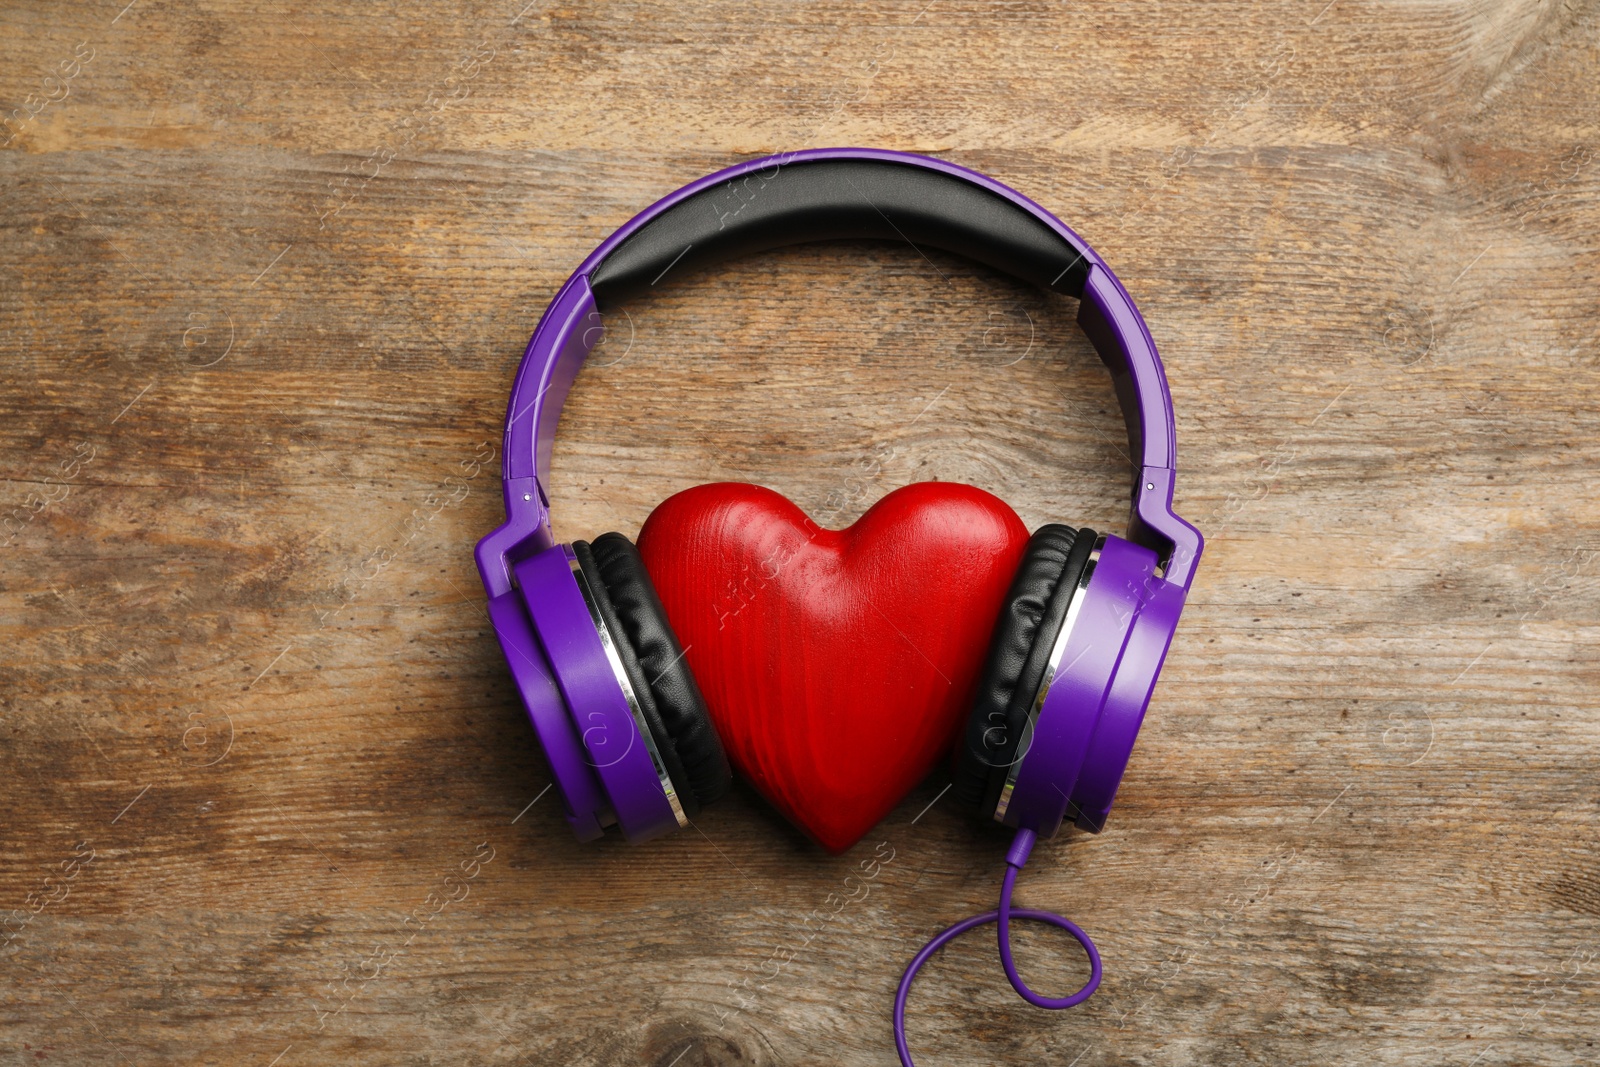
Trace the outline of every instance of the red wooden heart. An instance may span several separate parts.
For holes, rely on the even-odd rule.
[[[844,852],[876,823],[948,752],[972,705],[976,680],[1004,597],[1029,535],[1009,506],[986,492],[959,484],[926,482],[892,491],[845,531],[824,530],[782,495],[758,486],[725,482],[688,489],[657,506],[636,541],[735,768],[785,815],[831,852]]]

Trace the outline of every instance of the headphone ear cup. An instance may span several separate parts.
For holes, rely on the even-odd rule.
[[[622,534],[613,532],[600,535],[591,543],[573,542],[572,551],[588,578],[599,611],[616,640],[617,650],[664,765],[687,817],[698,815],[701,806],[719,799],[731,786],[731,769],[701,694],[637,548]]]
[[[1012,765],[1028,755],[1020,749],[1030,709],[1037,696],[1074,593],[1092,552],[1098,535],[1087,528],[1077,530],[1061,524],[1047,524],[1032,534],[996,624],[985,665],[979,679],[974,707],[954,758],[952,791],[958,802],[975,809],[986,817],[994,812]]]

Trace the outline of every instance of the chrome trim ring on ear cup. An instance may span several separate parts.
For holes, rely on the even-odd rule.
[[[1032,743],[1038,718],[1053,681],[1058,673],[1069,636],[1082,610],[1089,585],[1106,540],[1105,535],[1099,535],[1071,597],[1068,608],[1053,646],[1038,690],[1031,704],[1018,741],[1017,751],[1009,763],[1006,780],[992,817],[997,822],[1003,821],[1013,793],[1022,762]]]
[[[625,698],[639,736],[643,743],[677,823],[680,828],[688,825],[688,819],[683,810],[652,733],[642,711],[637,695],[625,671],[613,637],[597,605],[587,577],[577,559],[570,557],[569,562],[573,576],[598,635],[610,668]]]

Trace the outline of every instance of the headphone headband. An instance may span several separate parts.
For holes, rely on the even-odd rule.
[[[1171,397],[1154,343],[1130,296],[1096,252],[1052,214],[1014,190],[974,171],[931,157],[874,149],[839,148],[810,150],[750,160],[700,179],[659,200],[606,239],[573,273],[546,311],[528,345],[511,392],[502,454],[507,521],[477,546],[478,568],[492,597],[511,589],[510,563],[552,545],[546,484],[559,412],[578,370],[602,332],[598,307],[651,287],[668,271],[794,243],[839,238],[901,239],[962,254],[1050,290],[1080,298],[1078,321],[1110,370],[1140,471],[1134,487],[1128,539],[1158,553],[1167,581],[1187,590],[1201,545],[1199,532],[1171,511],[1176,437]]]

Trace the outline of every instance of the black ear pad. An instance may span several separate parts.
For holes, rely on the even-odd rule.
[[[731,785],[731,773],[726,754],[712,724],[702,696],[636,547],[623,534],[612,532],[597,537],[592,544],[578,541],[571,547],[588,580],[598,608],[617,645],[617,650],[683,810],[690,818],[698,814],[700,806],[720,798]]]
[[[1030,707],[1035,700],[1074,591],[1087,564],[1097,537],[1095,531],[1049,523],[1033,533],[1014,578],[995,628],[985,666],[979,680],[974,709],[955,756],[952,791],[957,801],[988,814],[997,804],[1011,764],[1018,758],[1018,749]]]

